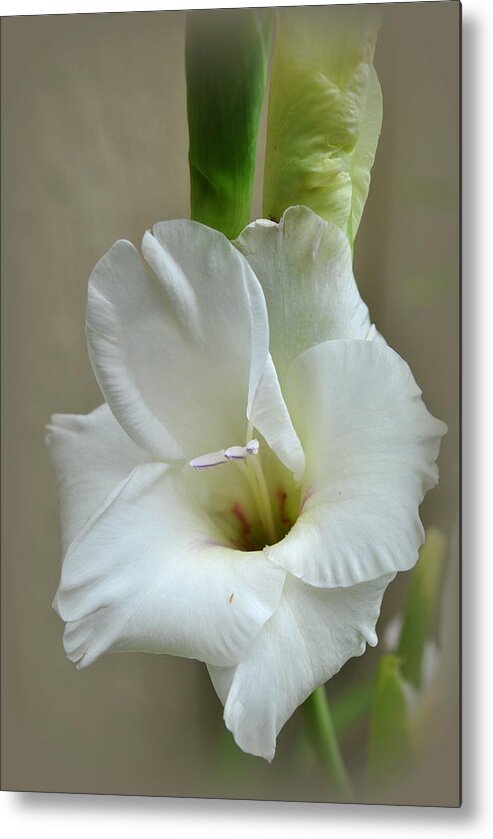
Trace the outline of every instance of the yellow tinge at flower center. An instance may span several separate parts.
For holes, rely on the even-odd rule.
[[[254,501],[257,520],[253,520],[251,515],[241,500],[234,500],[231,506],[226,526],[223,520],[221,529],[227,533],[229,541],[242,550],[257,550],[280,541],[290,529],[295,520],[298,504],[299,490],[287,474],[280,480],[270,487],[265,475],[260,443],[257,439],[253,438],[248,440],[245,446],[236,445],[196,457],[189,462],[190,466],[197,470],[209,469],[221,465],[234,464],[238,467],[246,481]],[[266,452],[268,446],[263,442],[262,451]],[[281,466],[273,454],[269,452],[271,457]],[[249,426],[249,437],[252,430]]]

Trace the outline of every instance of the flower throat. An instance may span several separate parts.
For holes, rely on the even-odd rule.
[[[254,438],[248,441],[245,446],[234,445],[224,449],[202,455],[191,460],[188,465],[196,469],[205,469],[233,462],[239,467],[247,482],[252,494],[263,533],[261,540],[262,544],[251,544],[251,527],[243,509],[238,502],[233,505],[232,512],[236,522],[236,526],[240,528],[240,543],[235,546],[243,550],[254,550],[279,541],[291,527],[292,522],[286,512],[287,493],[280,487],[276,493],[276,500],[279,508],[275,517],[266,479],[264,473],[261,460],[258,456],[260,449],[259,441]]]

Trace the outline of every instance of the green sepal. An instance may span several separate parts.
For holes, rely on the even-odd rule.
[[[264,183],[264,215],[278,221],[288,206],[298,204],[306,205],[322,217],[338,225],[346,234],[353,245],[369,190],[371,169],[374,160],[382,123],[382,93],[372,62],[380,19],[375,10],[362,7],[331,6],[306,9],[292,8],[278,10],[276,41],[269,98],[268,126]]]
[[[404,613],[397,653],[402,662],[401,669],[403,677],[417,689],[421,689],[423,678],[422,667],[425,644],[432,632],[435,616],[446,549],[446,539],[437,528],[429,528],[426,533],[426,539],[420,551],[420,556],[412,575],[411,583]]]
[[[372,785],[385,780],[394,772],[404,769],[411,757],[411,737],[404,683],[400,669],[400,660],[398,656],[388,654],[381,657],[379,661],[370,712],[368,759],[368,777]]]
[[[186,40],[186,67],[191,209],[191,218],[221,231],[230,239],[234,239],[249,222],[255,169],[258,129],[264,94],[272,31],[272,12],[268,8],[194,11],[187,13]]]

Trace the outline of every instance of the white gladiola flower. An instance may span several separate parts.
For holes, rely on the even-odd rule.
[[[355,285],[348,242],[339,230],[303,207],[293,207],[277,225],[263,220],[250,224],[234,244],[212,229],[188,220],[159,223],[143,239],[144,264],[130,242],[118,241],[96,266],[89,281],[87,332],[91,361],[106,402],[87,416],[54,415],[47,437],[59,481],[64,559],[55,608],[66,623],[64,645],[68,657],[84,668],[105,652],[130,650],[179,655],[205,661],[224,708],[224,719],[241,749],[272,760],[278,732],[299,704],[368,644],[376,645],[375,627],[384,590],[397,572],[414,566],[424,536],[417,509],[426,491],[437,483],[436,457],[445,425],[429,415],[408,366],[376,333]]]

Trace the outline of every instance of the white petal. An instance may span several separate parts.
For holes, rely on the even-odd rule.
[[[259,430],[271,447],[292,470],[303,471],[303,454],[284,402],[272,362],[268,357],[269,329],[265,299],[258,281],[247,262],[223,235],[195,222],[175,221],[154,225],[154,237],[147,233],[143,241],[143,252],[164,288],[168,290],[184,332],[188,331],[187,345],[182,348],[180,379],[186,397],[176,400],[177,385],[170,379],[170,387],[176,395],[172,406],[166,406],[168,427],[176,427],[176,438],[183,440],[183,417],[179,414],[180,406],[187,401],[186,410],[194,417],[189,446],[196,445],[195,455],[201,455],[200,445],[209,445],[210,452],[216,447],[244,444],[245,417]],[[172,409],[176,416],[168,417]]]
[[[144,256],[160,281],[172,307],[173,322],[186,333],[187,339],[193,342],[194,355],[192,359],[194,373],[189,378],[190,383],[201,385],[196,363],[200,362],[209,384],[212,375],[216,390],[222,395],[221,406],[227,405],[227,397],[240,397],[242,422],[245,414],[244,392],[248,393],[247,408],[248,413],[266,364],[268,349],[268,326],[265,300],[258,282],[248,264],[238,253],[226,237],[217,231],[195,222],[180,220],[154,224],[153,235],[146,233],[142,245]],[[205,388],[204,393],[206,405],[213,402],[214,394]]]
[[[91,357],[97,377],[114,414],[133,438],[160,459],[190,458],[244,440],[248,399],[252,400],[264,369],[268,350],[268,323],[262,292],[248,264],[222,234],[191,221],[174,221],[155,225],[154,235],[148,232],[143,238],[143,252],[154,273],[148,272],[130,243],[118,242],[94,269],[89,286],[88,319],[88,338]]]
[[[89,281],[86,328],[89,353],[95,374],[104,396],[117,420],[136,443],[159,459],[170,461],[183,457],[182,449],[163,424],[162,407],[163,395],[160,371],[169,365],[169,360],[163,352],[163,344],[160,338],[164,328],[163,317],[165,302],[157,281],[146,272],[138,253],[132,244],[126,241],[117,241],[94,268]]]
[[[279,607],[260,633],[247,657],[235,668],[208,667],[218,696],[225,706],[224,717],[226,725],[233,734],[238,745],[245,751],[271,760],[274,755],[277,735],[294,711],[317,687],[335,675],[348,659],[363,653],[367,643],[373,646],[377,643],[375,628],[383,594],[393,575],[345,589],[316,589],[304,584],[288,575]]]
[[[183,457],[188,460],[233,445],[244,445],[248,419],[253,416],[253,405],[264,375],[268,354],[268,326],[266,306],[262,290],[248,263],[223,235],[198,223],[182,220],[157,224],[143,239],[143,253],[153,273],[145,269],[135,249],[127,242],[117,242],[94,269],[89,286],[87,329],[90,355],[98,380],[112,411],[130,436],[157,458],[169,462]],[[277,400],[285,411],[281,394],[270,389],[270,397]]]
[[[415,563],[424,534],[417,510],[425,494],[438,480],[437,457],[441,438],[447,427],[430,415],[421,399],[421,393],[406,363],[381,341],[332,341],[312,348],[295,361],[290,372],[289,397],[294,422],[307,457],[301,512],[295,524],[283,541],[266,549],[269,558],[304,581],[317,586],[348,586],[412,567]]]
[[[282,385],[290,362],[311,346],[328,340],[344,338],[366,338],[370,329],[368,310],[359,295],[353,275],[351,250],[346,237],[337,226],[325,221],[307,208],[299,206],[287,209],[279,224],[252,223],[242,232],[235,244],[248,260],[261,284],[265,295],[269,316],[271,353]]]
[[[113,416],[107,405],[103,404],[87,415],[53,415],[47,430],[46,441],[56,470],[61,516],[62,549],[64,554],[73,539],[103,502],[106,497],[136,466],[149,460],[149,455],[135,444],[122,429]]]
[[[280,460],[293,474],[297,482],[301,481],[305,466],[305,456],[300,442],[293,425],[282,395],[276,371],[270,355],[253,404],[251,418],[252,425],[260,431]]]
[[[70,547],[65,559],[55,605],[59,614],[68,624],[64,639],[67,656],[85,667],[104,652],[130,650],[172,654],[195,658],[223,666],[236,663],[244,657],[260,629],[277,607],[281,594],[285,573],[266,560],[261,552],[234,550],[208,515],[194,502],[182,474],[161,464],[146,464],[135,469],[107,499],[106,508],[98,511]]]

